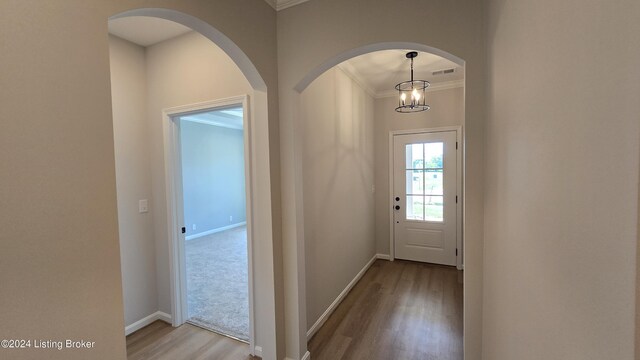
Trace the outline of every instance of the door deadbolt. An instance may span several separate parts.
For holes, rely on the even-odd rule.
[[[396,201],[400,201],[400,197],[396,197],[395,200]]]
[[[398,206],[397,204],[395,207],[395,210],[399,210],[400,208],[399,204]]]

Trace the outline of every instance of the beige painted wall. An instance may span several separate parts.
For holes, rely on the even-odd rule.
[[[273,247],[279,250],[279,171],[277,75],[275,11],[264,2],[252,0],[222,0],[211,2],[192,0],[121,0],[108,2],[97,0],[71,0],[51,2],[10,0],[0,2],[0,111],[2,126],[0,133],[0,200],[0,225],[3,230],[0,240],[0,322],[0,338],[83,339],[97,342],[94,350],[45,352],[35,349],[11,352],[12,359],[125,359],[124,326],[119,256],[113,128],[112,124],[107,23],[108,16],[137,7],[159,7],[177,10],[200,18],[228,36],[245,54],[262,76],[269,91],[269,120],[260,125],[266,136],[259,143],[271,151],[261,151],[267,159],[262,161],[273,176],[264,176],[267,186],[274,192],[259,201],[273,210]],[[276,357],[275,337],[282,329],[275,320],[283,314],[272,311],[270,340],[263,350]],[[283,310],[281,296],[270,295],[265,301],[278,311]],[[268,271],[279,270],[278,259],[274,258]],[[271,255],[271,241],[266,248]]]
[[[393,110],[399,105],[396,97],[379,98],[375,100],[375,182],[376,186],[375,203],[375,232],[377,253],[390,255],[390,211],[391,207],[389,189],[389,132],[397,130],[424,129],[451,126],[462,126],[464,122],[464,87],[427,92],[427,103],[431,105],[431,109],[425,112],[409,114],[401,114]]]
[[[636,236],[637,236],[636,247],[636,285],[635,283],[636,290],[635,327],[635,360],[640,359],[640,292],[640,177],[639,175],[638,188],[639,188],[638,195],[638,214]],[[640,164],[639,162],[638,167],[640,170]],[[638,160],[640,161],[640,155]]]
[[[278,66],[280,109],[281,182],[282,189],[285,298],[287,306],[286,329],[302,329],[306,326],[304,302],[306,298],[304,286],[299,277],[304,275],[304,236],[300,229],[304,227],[301,211],[303,201],[301,180],[302,174],[301,163],[296,151],[299,147],[299,94],[294,89],[309,73],[327,63],[328,68],[335,64],[330,60],[347,51],[370,44],[385,42],[413,42],[438,48],[466,60],[466,98],[465,117],[466,175],[469,180],[465,185],[466,233],[465,264],[465,354],[468,360],[479,359],[481,354],[482,305],[483,203],[483,131],[485,96],[484,80],[485,56],[483,21],[483,2],[471,0],[455,1],[432,1],[412,0],[404,1],[400,7],[397,1],[376,1],[373,7],[370,0],[312,0],[278,12]],[[287,356],[298,359],[306,350],[306,340],[301,333],[287,330]],[[420,24],[420,31],[411,31],[397,24]]]
[[[116,200],[116,195],[109,81],[109,60],[106,30],[106,12],[92,11],[79,7],[81,1],[68,1],[59,9],[54,3],[3,1],[0,5],[0,95],[2,127],[0,134],[0,224],[3,230],[0,240],[0,322],[0,339],[84,339],[97,342],[94,350],[74,351],[10,350],[0,349],[0,357],[19,359],[83,359],[89,356],[95,359],[125,359]]]
[[[483,358],[494,360],[521,359],[632,359],[634,355],[634,288],[636,271],[637,215],[640,114],[640,40],[640,3],[634,0],[614,2],[568,0],[562,2],[546,1],[490,1],[488,35],[489,112],[486,135],[485,244]]]
[[[301,95],[301,113],[304,119],[301,133],[303,145],[303,174],[306,252],[306,273],[307,329],[311,328],[323,313],[375,254],[373,174],[374,160],[373,146],[374,130],[373,111],[374,99],[339,68],[333,68],[314,81]]]
[[[152,197],[150,158],[150,139],[148,135],[147,120],[146,61],[144,48],[114,36],[109,36],[109,44],[113,121],[118,217],[125,325],[130,325],[158,311],[158,302],[153,212],[138,213],[138,200],[149,199],[152,205],[155,201]]]

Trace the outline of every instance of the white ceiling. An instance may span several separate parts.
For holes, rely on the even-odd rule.
[[[410,60],[406,58],[406,53],[411,50],[385,50],[365,54],[348,60],[340,64],[339,67],[356,79],[362,85],[376,96],[384,96],[395,92],[394,88],[397,83],[410,80]],[[434,88],[446,85],[450,87],[461,86],[464,76],[464,69],[455,63],[437,55],[423,52],[419,52],[418,56],[414,59],[414,80],[428,80]],[[433,75],[434,72],[446,69],[454,69],[454,73],[441,75]]]
[[[134,16],[130,17],[126,17],[114,19],[108,22],[109,33],[139,45],[146,47],[178,36],[193,30],[188,27],[182,25],[175,22],[154,17]]]
[[[243,111],[241,107],[231,108],[187,115],[181,116],[180,119],[183,120],[230,128],[237,129],[243,129]]]

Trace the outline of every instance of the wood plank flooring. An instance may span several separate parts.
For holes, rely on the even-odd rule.
[[[137,331],[126,338],[128,360],[152,359],[157,360],[201,359],[230,360],[241,360],[260,359],[249,355],[249,345],[186,323],[176,329],[163,321],[157,321]]]
[[[310,341],[308,346],[313,360],[389,360],[393,359],[412,360],[463,360],[462,327],[462,311],[463,287],[457,270],[451,267],[397,260],[393,262],[377,260],[322,327]]]
[[[377,260],[310,341],[308,345],[312,360],[462,360],[462,309],[463,289],[460,274],[455,268],[400,260],[392,262]],[[149,359],[161,360],[202,359],[229,360],[253,360],[258,359],[249,355],[248,345],[188,324],[174,328],[160,320],[126,337],[128,360]]]

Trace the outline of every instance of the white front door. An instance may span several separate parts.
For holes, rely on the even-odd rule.
[[[395,258],[455,266],[457,253],[456,247],[457,241],[457,176],[456,131],[437,132],[401,135],[393,135],[393,192],[392,196]]]

